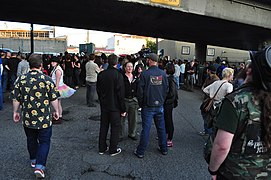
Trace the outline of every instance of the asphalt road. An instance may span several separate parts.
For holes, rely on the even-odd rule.
[[[54,125],[51,147],[47,162],[46,179],[67,179],[69,180],[80,179],[84,180],[93,179],[162,179],[201,180],[210,179],[207,169],[207,165],[204,160],[202,155],[205,139],[196,133],[202,130],[203,124],[199,109],[199,105],[201,101],[201,96],[200,91],[190,92],[179,90],[179,106],[174,111],[174,118],[175,130],[173,142],[175,147],[169,149],[168,155],[164,156],[157,151],[158,144],[156,137],[156,131],[154,123],[151,130],[150,143],[143,159],[140,159],[133,155],[133,151],[138,144],[138,141],[132,141],[126,137],[119,145],[122,149],[122,153],[114,157],[110,157],[108,154],[100,155],[98,153],[99,117],[99,105],[95,108],[86,106],[85,97],[86,88],[82,87],[69,99],[63,100],[63,106],[66,113],[63,117],[70,120],[60,125]],[[4,105],[4,110],[0,111],[0,180],[21,179],[35,179],[32,168],[30,167],[29,158],[26,146],[26,138],[21,123],[14,124],[12,120],[12,107],[11,103],[7,99]],[[138,133],[140,133],[141,127],[140,118],[138,124]]]

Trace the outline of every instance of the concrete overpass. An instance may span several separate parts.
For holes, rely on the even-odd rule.
[[[64,0],[30,0],[26,1],[16,0],[2,2],[3,7],[0,12],[0,16],[1,20],[6,20],[30,23],[54,25],[68,27],[89,29],[132,34],[169,39],[196,43],[196,57],[201,58],[206,56],[206,45],[213,45],[248,50],[256,50],[271,43],[271,2],[268,0],[255,1],[257,0],[156,0],[72,0],[68,1]]]

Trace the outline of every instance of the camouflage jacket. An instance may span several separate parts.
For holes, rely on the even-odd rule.
[[[222,175],[228,179],[271,179],[271,153],[267,151],[266,147],[264,145],[263,141],[262,124],[260,120],[261,112],[260,107],[258,102],[254,100],[252,91],[254,91],[253,87],[246,85],[235,91],[227,96],[225,98],[229,99],[235,109],[238,119],[238,126],[235,134],[233,140],[230,151],[226,159],[220,167],[219,171]]]

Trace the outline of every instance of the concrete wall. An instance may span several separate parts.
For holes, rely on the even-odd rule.
[[[40,39],[42,38],[38,39],[34,39],[34,52],[41,52],[46,53],[48,52],[61,53],[65,52],[67,48],[67,40],[62,38],[48,38]],[[29,52],[31,51],[30,39],[14,38],[0,38],[0,47],[13,49],[14,51]]]
[[[170,56],[171,59],[176,58],[184,60],[184,59],[189,60],[189,61],[194,59],[195,57],[195,44],[193,43],[185,42],[181,42],[169,40],[163,40],[158,42],[158,49],[164,49],[164,56]],[[221,47],[213,46],[208,45],[207,48],[210,52],[214,52],[211,54],[207,52],[206,53],[206,61],[214,61],[218,56],[224,59],[234,63],[237,62],[244,62],[249,59],[249,52],[247,51],[234,49]],[[184,47],[189,47],[190,49],[190,53],[188,54],[183,54],[182,52],[182,48]]]
[[[219,18],[246,24],[254,25],[271,29],[271,6],[260,2],[262,1],[250,0],[180,0],[180,6],[176,7],[167,5],[163,5],[156,3],[151,3],[150,0],[124,0],[124,1],[144,3],[145,4],[149,4],[153,6],[160,6],[189,13],[191,13],[208,16],[212,17]]]

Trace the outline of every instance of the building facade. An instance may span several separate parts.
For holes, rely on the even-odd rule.
[[[67,38],[66,36],[57,38],[54,37],[54,31],[52,30],[38,30],[33,32],[34,38],[34,52],[45,53],[43,54],[52,53],[62,53],[66,51],[67,49]],[[9,48],[15,51],[26,52],[26,53],[31,51],[31,35],[29,30],[0,30],[0,48]]]
[[[164,56],[170,56],[171,59],[175,58],[184,60],[188,60],[190,61],[194,59],[195,59],[195,44],[193,43],[176,41],[168,40],[162,40],[158,42],[158,48],[159,50],[163,49],[164,51]],[[227,60],[228,62],[235,63],[244,62],[250,59],[248,51],[234,49],[221,47],[213,46],[209,45],[207,46],[206,55],[206,61],[213,61],[218,57],[219,57],[223,60]]]
[[[114,53],[118,55],[125,54],[132,54],[136,53],[141,50],[142,46],[142,45],[146,45],[146,40],[154,40],[154,38],[145,37],[141,36],[132,35],[116,34],[114,36],[108,39],[108,44],[107,49],[110,50],[114,50]]]

